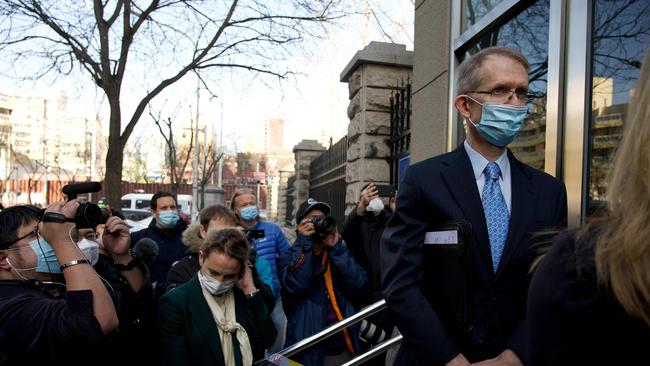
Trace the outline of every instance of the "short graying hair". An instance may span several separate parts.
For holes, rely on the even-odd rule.
[[[457,95],[461,95],[467,93],[468,91],[477,89],[483,82],[483,76],[481,72],[481,65],[486,58],[491,55],[502,56],[510,58],[524,66],[527,73],[530,68],[530,66],[526,58],[519,52],[511,48],[500,46],[495,46],[493,47],[486,48],[464,60],[459,67],[457,74]]]

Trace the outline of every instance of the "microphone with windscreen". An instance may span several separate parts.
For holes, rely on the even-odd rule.
[[[159,247],[157,243],[153,240],[149,238],[142,238],[134,245],[133,249],[133,253],[134,257],[139,259],[147,265],[153,261],[157,257],[159,253]]]
[[[69,184],[62,188],[62,192],[67,196],[68,200],[75,199],[80,194],[95,192],[99,192],[103,186],[98,182],[83,182],[79,183]]]

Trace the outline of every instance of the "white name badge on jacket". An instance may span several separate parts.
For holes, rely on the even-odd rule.
[[[431,245],[446,245],[455,244],[455,245],[459,244],[458,237],[458,230],[446,230],[444,231],[440,231],[426,232],[424,240],[424,244]]]

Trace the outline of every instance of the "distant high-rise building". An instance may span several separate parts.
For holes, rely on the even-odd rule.
[[[265,132],[265,137],[266,153],[276,153],[282,151],[284,148],[284,119],[274,118],[276,119],[270,119],[266,121]]]
[[[0,93],[0,179],[4,180],[8,179],[12,171],[10,150],[11,146],[11,116],[13,108],[13,97],[6,94]]]
[[[51,174],[49,179],[72,180],[99,179],[98,175],[97,162],[103,160],[106,148],[99,119],[72,115],[67,112],[67,97],[63,92],[56,98],[32,94],[13,95],[0,93],[0,138],[2,142],[0,149],[0,173],[5,180],[9,172],[14,171],[13,179],[27,179],[24,175],[32,175],[31,179],[39,178],[46,172]]]

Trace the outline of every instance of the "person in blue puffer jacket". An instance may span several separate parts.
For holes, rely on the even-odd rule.
[[[330,212],[330,206],[310,198],[299,207],[297,212],[298,236],[292,247],[279,258],[278,265],[282,287],[282,296],[283,304],[288,321],[286,344],[288,346],[317,333],[328,326],[354,314],[355,310],[349,300],[350,294],[362,288],[368,279],[364,269],[358,264],[340,239],[336,226],[326,232],[315,231],[314,220],[323,220]],[[340,365],[359,354],[360,347],[358,335],[359,327],[355,325],[347,328],[303,352],[295,356],[295,360],[307,366]]]
[[[250,189],[241,189],[236,191],[231,200],[231,208],[238,218],[238,224],[244,228],[247,232],[256,231],[263,231],[263,236],[252,241],[252,249],[256,251],[257,258],[261,258],[267,261],[270,266],[273,277],[273,285],[272,289],[276,297],[276,303],[271,315],[277,332],[276,342],[267,351],[269,354],[276,353],[284,347],[287,321],[284,313],[280,296],[280,284],[276,261],[278,257],[288,250],[289,244],[280,227],[276,224],[266,221],[261,220],[258,213],[257,198]]]

